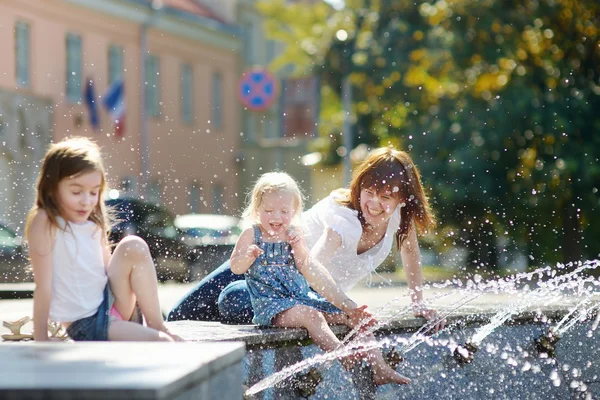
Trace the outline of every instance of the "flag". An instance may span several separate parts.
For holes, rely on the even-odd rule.
[[[90,124],[94,130],[98,129],[100,125],[99,118],[96,101],[96,97],[94,87],[94,83],[92,79],[88,79],[84,90],[84,94],[85,102],[88,108],[89,112]]]
[[[117,79],[108,89],[104,96],[103,103],[115,124],[115,136],[122,137],[124,133],[125,115],[124,83],[122,79]]]

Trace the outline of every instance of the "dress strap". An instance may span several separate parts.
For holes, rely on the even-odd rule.
[[[262,244],[262,233],[258,224],[254,224],[256,225],[253,225],[254,233],[254,243],[258,246],[260,247]]]

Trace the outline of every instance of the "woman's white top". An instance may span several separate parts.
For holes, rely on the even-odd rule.
[[[346,291],[354,287],[359,281],[368,276],[386,259],[391,250],[400,221],[400,206],[398,206],[390,218],[386,233],[380,242],[370,249],[359,255],[357,253],[358,245],[363,231],[358,216],[358,212],[339,204],[334,200],[340,195],[333,192],[326,198],[320,201],[302,215],[304,226],[306,230],[306,240],[308,248],[312,249],[328,227],[341,236],[342,241],[341,246],[337,249],[329,263],[325,266],[341,289]]]
[[[61,322],[72,322],[95,314],[103,299],[104,289],[107,283],[107,277],[103,260],[102,231],[92,220],[79,224],[71,222],[67,225],[64,219],[57,217],[59,229],[56,229],[56,235],[52,251],[53,269],[52,279],[53,288],[49,316],[51,320]]]

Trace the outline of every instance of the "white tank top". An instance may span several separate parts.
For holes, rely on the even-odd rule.
[[[53,282],[52,298],[50,304],[49,318],[54,321],[63,322],[72,322],[93,315],[103,301],[103,292],[107,282],[107,277],[103,261],[102,236],[101,230],[92,220],[79,224],[71,222],[66,226],[65,220],[59,217],[57,219],[60,229],[56,229],[56,235],[53,248],[53,271],[52,278]]]

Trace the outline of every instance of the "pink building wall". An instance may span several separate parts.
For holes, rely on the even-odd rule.
[[[123,178],[140,174],[139,136],[139,44],[140,24],[60,0],[29,1],[5,0],[0,5],[0,84],[0,88],[52,99],[54,106],[53,141],[71,135],[89,136],[98,142],[102,147],[111,186],[118,188]],[[159,57],[161,117],[148,116],[148,130],[150,142],[150,161],[152,181],[158,181],[162,190],[161,200],[172,212],[181,214],[190,212],[188,189],[195,180],[203,188],[199,194],[207,204],[200,207],[200,212],[213,212],[217,208],[211,192],[215,186],[223,186],[222,213],[235,214],[244,196],[239,195],[236,156],[240,129],[239,122],[240,111],[236,95],[236,88],[239,71],[239,57],[236,48],[227,49],[181,36],[162,29],[152,28],[148,36],[149,53]],[[80,34],[82,46],[82,90],[87,77],[94,79],[96,95],[104,94],[108,86],[108,49],[111,44],[124,46],[124,76],[126,99],[126,129],[122,140],[113,136],[114,126],[106,110],[99,104],[101,128],[95,132],[89,124],[89,114],[84,101],[75,105],[66,98],[66,33]],[[14,28],[17,21],[27,22],[30,27],[30,84],[28,88],[18,87],[15,75],[15,39]],[[183,62],[193,65],[193,121],[190,125],[182,121],[180,72]],[[217,130],[209,122],[211,115],[212,75],[216,72],[220,73],[223,81],[222,128]]]

